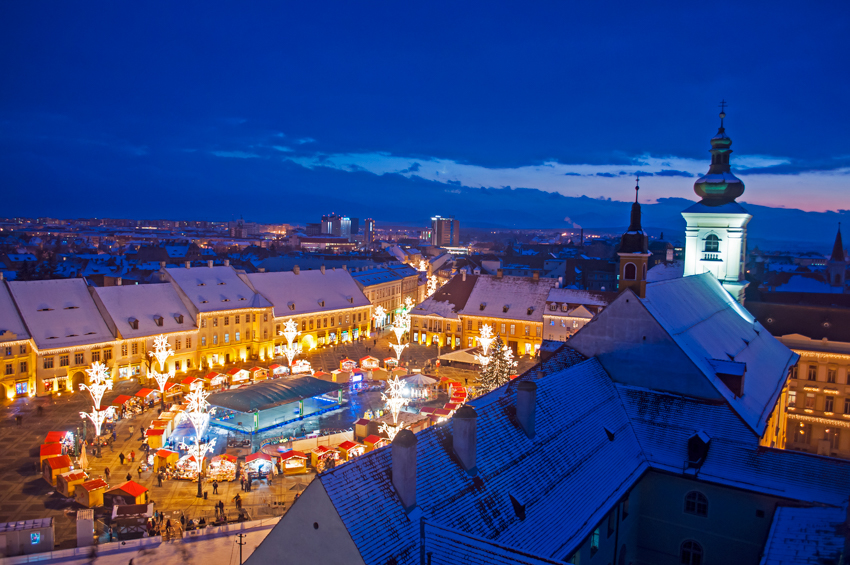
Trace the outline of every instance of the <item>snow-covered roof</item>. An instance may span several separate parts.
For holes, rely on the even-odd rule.
[[[548,294],[547,301],[550,302],[587,305],[591,305],[604,306],[608,305],[609,301],[602,293],[594,292],[583,290],[578,290],[562,288],[552,288]]]
[[[324,274],[320,270],[302,271],[298,274],[292,272],[256,273],[245,275],[256,291],[263,295],[274,307],[275,317],[285,317],[357,307],[367,306],[371,304],[354,280],[351,273],[342,269],[325,269]]]
[[[551,279],[541,279],[537,281],[527,277],[504,276],[500,278],[496,276],[479,276],[464,308],[460,313],[464,315],[478,316],[527,321],[542,322],[545,306],[550,290],[557,284],[557,280]]]
[[[750,214],[738,202],[733,201],[717,206],[709,206],[701,202],[698,202],[689,207],[682,213],[705,214]]]
[[[465,307],[474,287],[479,275],[456,275],[427,299],[415,306],[411,313],[412,315],[425,316],[431,315],[451,319],[457,319],[460,311]]]
[[[788,565],[792,564],[803,565],[822,565],[826,563],[840,564],[845,544],[845,532],[846,508],[837,508],[823,507],[805,508],[781,506],[776,509],[760,563],[760,565]]]
[[[30,336],[25,325],[18,312],[11,295],[6,285],[0,282],[0,341],[21,340],[29,339]]]
[[[148,284],[144,285],[114,286],[97,288],[93,290],[123,338],[129,338],[158,335],[171,332],[184,331],[195,328],[193,317],[172,285],[168,284]],[[131,318],[138,321],[138,329],[134,329],[130,322]],[[161,326],[156,323],[158,317],[163,321]],[[177,320],[182,315],[182,324]]]
[[[773,291],[780,292],[828,293],[839,294],[845,293],[843,286],[831,286],[825,279],[824,275],[817,273],[802,273],[800,274],[791,274],[787,278],[787,282],[782,282],[776,285]]]
[[[403,277],[394,271],[386,268],[378,267],[379,268],[368,269],[364,271],[357,272],[352,274],[353,277],[357,282],[365,287],[382,284],[387,282],[396,281],[400,281]]]
[[[658,282],[678,278],[682,278],[684,275],[684,263],[680,261],[669,263],[659,263],[648,270],[646,278],[647,282]]]
[[[750,313],[734,300],[713,275],[707,273],[699,275],[646,284],[646,298],[642,300],[647,309],[683,351],[758,435],[762,435],[790,368],[799,357],[778,341],[754,319]],[[721,381],[711,364],[712,359],[732,361],[746,364],[746,375],[743,381],[743,395],[737,396]]]
[[[114,339],[99,311],[83,279],[59,279],[55,280],[10,282],[9,288],[21,314],[38,348],[47,349],[111,341]]]
[[[172,280],[188,298],[196,309],[201,312],[207,312],[245,308],[260,308],[272,306],[267,299],[258,294],[244,281],[240,277],[234,268],[227,266],[212,267],[176,268],[167,270],[168,275]]]
[[[11,253],[6,255],[10,261],[15,262],[33,262],[37,261],[36,255],[29,253]]]

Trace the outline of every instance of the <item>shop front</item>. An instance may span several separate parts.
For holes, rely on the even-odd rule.
[[[365,445],[351,441],[347,441],[337,446],[343,461],[349,461],[354,458],[365,453],[366,449]]]
[[[166,449],[160,449],[156,451],[152,464],[154,472],[158,472],[162,468],[168,467],[172,465],[176,465],[179,460],[180,456],[178,452]]]
[[[58,455],[60,456],[50,457],[44,460],[42,464],[42,473],[43,477],[51,486],[56,487],[58,476],[71,470],[72,464],[69,455]]]
[[[239,368],[233,368],[229,370],[228,369],[227,373],[231,386],[235,385],[239,385],[246,384],[250,378],[250,374],[247,370]]]
[[[254,479],[259,478],[263,478],[272,473],[272,467],[273,465],[271,456],[261,451],[246,456],[245,462],[246,471],[249,477]]]
[[[104,505],[104,495],[109,485],[101,478],[97,478],[80,484],[75,487],[74,495],[76,502],[86,508],[90,508],[99,507]]]
[[[234,455],[223,454],[212,457],[207,475],[207,481],[212,481],[214,480],[219,482],[232,481],[236,480],[236,465],[237,459]]]
[[[132,480],[130,480],[106,491],[103,495],[104,506],[122,506],[136,504],[146,504],[145,495],[148,491],[147,487],[139,484]]]
[[[86,481],[87,477],[86,473],[81,470],[72,470],[58,475],[57,480],[57,490],[63,497],[73,497],[75,492],[75,487]]]
[[[292,475],[303,474],[307,472],[307,455],[302,452],[293,450],[289,450],[280,453],[279,458],[281,466],[282,466],[284,475]]]
[[[366,452],[373,451],[382,447],[389,444],[389,438],[381,437],[377,435],[370,435],[364,438],[363,442],[366,447]]]
[[[278,364],[273,364],[269,366],[269,368],[272,378],[282,377],[290,374],[290,371],[288,367]]]
[[[325,446],[319,446],[311,450],[311,462],[312,466],[317,473],[319,473],[329,468],[333,468],[340,459],[340,454],[337,450],[331,449]]]

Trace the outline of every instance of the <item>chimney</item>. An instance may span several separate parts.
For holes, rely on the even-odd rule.
[[[532,278],[535,282],[539,281],[540,275],[539,271],[538,270],[534,270],[536,271],[533,271]]]
[[[207,262],[207,266],[212,269],[214,261],[212,260],[208,260]]]
[[[325,265],[321,265],[320,267],[320,271],[324,276],[325,272]]]
[[[466,270],[462,271],[462,281],[466,281]]]
[[[259,273],[263,273],[265,272],[265,268],[261,267],[259,267],[258,270]]]
[[[557,288],[561,288],[563,284],[563,276],[559,276],[558,279],[558,283]]]
[[[226,268],[227,267],[231,264],[230,263],[229,259],[225,259],[223,262],[223,264]]]
[[[185,261],[184,263],[184,267],[187,269],[191,268],[191,261]]]
[[[159,264],[161,269],[164,269],[166,266],[166,262],[161,260]]]
[[[293,268],[293,272],[296,276],[297,275],[300,273],[300,269],[298,265],[295,265]]]
[[[536,383],[528,381],[521,381],[517,387],[516,412],[516,416],[521,428],[529,438],[533,438],[535,434],[535,427],[536,397],[537,387]]]
[[[345,271],[347,271],[347,265],[343,264],[342,266],[342,270]]]
[[[453,433],[453,448],[455,453],[459,458],[464,469],[470,471],[476,467],[477,443],[477,413],[473,407],[468,404],[464,404],[455,413],[452,419]]]
[[[499,268],[498,270],[497,268],[497,273],[496,277],[500,279],[503,277],[503,269]]]
[[[392,483],[405,510],[413,508],[416,504],[416,450],[417,440],[415,434],[408,429],[403,429],[397,434],[392,443]]]
[[[122,286],[123,282],[121,277],[117,277],[115,281],[115,285],[118,286]]]
[[[4,275],[2,271],[0,271],[0,281],[3,281],[4,279]]]

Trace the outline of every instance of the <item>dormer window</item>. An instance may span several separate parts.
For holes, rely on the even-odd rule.
[[[203,304],[205,304],[209,302],[206,300],[203,300],[199,301]]]
[[[199,281],[198,286],[205,286],[205,283],[201,282],[200,283]]]
[[[318,303],[320,307],[325,307],[325,301],[323,300],[319,300]]]
[[[219,286],[227,284],[224,282],[219,282],[217,283]]]
[[[247,299],[244,297],[240,297],[239,299],[240,301],[244,301]]]
[[[534,307],[528,307],[527,311],[527,315],[530,316],[532,315],[534,311]]]
[[[64,308],[66,310],[78,309],[80,307],[76,306],[69,306]]]
[[[156,325],[162,327],[164,323],[164,318],[161,316],[155,316],[154,319]]]
[[[503,308],[503,313],[507,313],[509,309],[509,305],[504,305]]]
[[[174,317],[177,324],[183,324],[184,322],[184,318],[182,314],[179,314]]]
[[[557,309],[557,304],[553,303],[549,305],[550,311],[556,311]]]
[[[129,320],[129,324],[132,329],[138,330],[139,324],[139,323],[138,319],[134,318],[130,318]]]
[[[288,302],[288,306],[291,311],[294,311],[295,309],[295,304],[294,302],[290,302],[289,304]]]
[[[349,303],[353,304],[353,297],[349,296],[347,299]]]
[[[42,308],[37,310],[39,312],[51,311],[54,309],[50,308]]]
[[[483,311],[485,309],[486,305],[486,303],[481,303],[479,307],[480,311]]]
[[[222,299],[222,302],[229,302],[230,300],[229,298],[226,298]]]

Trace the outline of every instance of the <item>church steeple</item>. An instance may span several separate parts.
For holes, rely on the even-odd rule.
[[[652,255],[648,252],[648,236],[643,230],[641,224],[641,208],[638,201],[639,185],[639,176],[636,180],[635,195],[635,201],[631,207],[630,228],[622,235],[618,255],[620,259],[619,280],[618,286],[620,291],[630,288],[641,298],[645,297],[648,258]]]
[[[733,201],[744,193],[744,183],[731,172],[730,159],[732,141],[726,133],[724,125],[726,103],[724,99],[720,105],[720,124],[717,134],[711,140],[711,163],[708,173],[697,180],[694,185],[694,192],[702,198],[702,203],[708,206],[719,206]]]
[[[839,223],[838,230],[830,259],[832,261],[845,261],[845,253],[844,253],[842,237],[840,229],[840,221]]]
[[[848,263],[845,259],[845,255],[840,227],[840,222],[839,225],[831,256],[827,263],[827,272],[829,279],[829,284],[835,287],[844,288]]]

